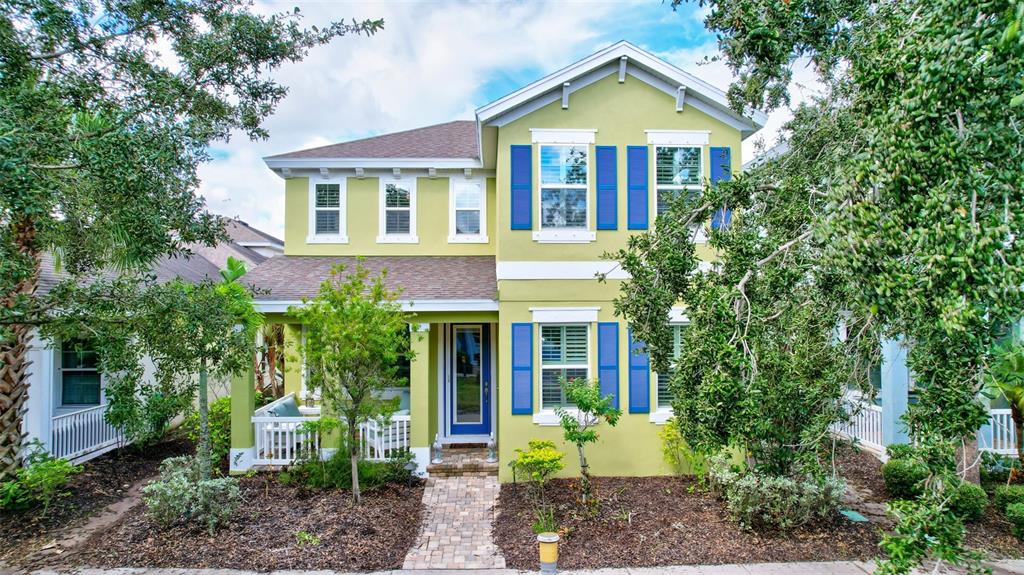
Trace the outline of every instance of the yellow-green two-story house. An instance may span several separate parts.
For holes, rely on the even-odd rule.
[[[512,478],[506,463],[533,438],[562,441],[555,409],[565,403],[560,378],[595,378],[624,412],[618,427],[603,430],[600,446],[589,453],[592,472],[599,475],[648,475],[666,473],[657,432],[670,415],[668,392],[632,339],[629,326],[613,313],[612,302],[625,275],[601,254],[624,247],[630,234],[649,229],[668,200],[739,171],[741,142],[764,125],[764,114],[742,115],[730,110],[724,92],[628,43],[622,41],[476,110],[476,118],[267,157],[266,166],[282,178],[286,197],[285,253],[253,269],[245,278],[260,289],[256,302],[270,321],[286,323],[286,344],[293,347],[303,338],[302,326],[289,321],[283,312],[314,294],[335,264],[353,264],[358,255],[371,270],[389,269],[388,285],[402,290],[401,303],[416,314],[408,387],[389,391],[400,399],[401,411],[388,425],[366,425],[366,457],[384,457],[398,449],[411,449],[421,470],[427,469],[435,441],[443,445],[496,443],[501,479]],[[239,379],[233,391],[232,469],[287,463],[304,440],[292,423],[312,414],[316,398],[305,388],[302,362],[291,361],[284,384],[300,410],[279,403],[254,413],[251,386]],[[685,312],[676,309],[666,321],[685,326]],[[605,272],[609,281],[600,284],[594,277]]]

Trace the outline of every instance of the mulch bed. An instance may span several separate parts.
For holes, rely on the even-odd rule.
[[[569,480],[552,480],[549,492],[558,510],[557,516],[566,533],[559,548],[559,568],[635,567],[684,564],[713,564],[792,561],[865,560],[876,556],[879,537],[875,526],[853,523],[839,516],[784,533],[756,533],[743,530],[727,516],[723,504],[713,496],[698,489],[694,478],[647,477],[643,478],[596,478],[593,483],[600,498],[600,509],[596,517],[586,518],[575,512],[579,507]],[[499,517],[494,526],[494,537],[510,567],[524,569],[537,568],[537,542],[532,530],[533,511],[522,485],[505,484],[499,496]]]
[[[322,569],[366,571],[399,568],[418,534],[422,512],[422,486],[387,486],[364,494],[362,506],[352,507],[349,491],[311,490],[279,484],[273,474],[241,478],[244,501],[227,525],[211,537],[203,527],[179,526],[164,530],[148,520],[143,505],[136,506],[109,530],[95,534],[76,551],[60,559],[63,565],[69,567],[128,567],[227,568],[266,571],[278,569]],[[320,539],[318,543],[299,543],[297,535],[301,531]]]
[[[73,477],[68,496],[62,498],[50,507],[46,516],[41,517],[38,511],[14,512],[0,511],[0,540],[5,544],[0,546],[0,564],[14,562],[49,542],[57,531],[83,523],[89,517],[110,504],[123,498],[127,490],[133,483],[156,474],[160,463],[163,459],[192,452],[194,448],[191,442],[181,436],[174,435],[142,450],[131,446],[112,451],[83,464],[83,471]]]

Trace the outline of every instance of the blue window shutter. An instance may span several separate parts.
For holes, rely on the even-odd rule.
[[[648,226],[649,179],[648,172],[648,146],[627,146],[627,193],[628,205],[627,228],[631,230],[646,230]]]
[[[710,150],[711,175],[710,180],[713,185],[720,181],[727,181],[731,179],[731,149],[728,147],[711,147]],[[728,226],[731,221],[731,209],[721,208],[713,214],[711,223],[712,229],[718,229],[724,225]]]
[[[612,396],[612,404],[615,408],[619,407],[619,338],[618,322],[600,322],[598,326],[598,374],[601,396]]]
[[[596,146],[596,192],[597,196],[596,213],[596,229],[601,230],[617,230],[617,163],[615,146]]]
[[[629,413],[650,413],[650,368],[649,355],[645,350],[645,343],[633,339],[633,331],[629,330],[630,353],[629,358]]]
[[[533,323],[511,323],[512,370],[511,393],[511,411],[513,415],[532,414],[533,410],[532,394],[533,386]]]
[[[512,145],[510,154],[511,164],[510,174],[511,178],[511,188],[510,192],[511,200],[511,230],[532,230],[532,145]]]

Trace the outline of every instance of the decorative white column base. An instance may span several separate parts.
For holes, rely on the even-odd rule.
[[[246,472],[254,467],[255,463],[255,447],[247,448],[231,448],[229,455],[229,472],[233,474]]]
[[[417,447],[409,449],[413,456],[417,466],[416,473],[418,476],[425,477],[427,473],[426,469],[430,459],[430,447]]]

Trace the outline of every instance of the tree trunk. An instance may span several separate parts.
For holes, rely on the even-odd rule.
[[[0,482],[10,479],[21,465],[23,457],[23,418],[28,394],[29,378],[27,354],[30,337],[29,325],[10,325],[8,338],[0,339]],[[40,268],[40,254],[36,244],[36,232],[32,220],[25,219],[11,226],[13,241],[19,253],[32,260],[33,271],[14,286],[11,292],[2,295],[1,305],[9,311],[18,306],[19,296],[33,297],[37,287]]]
[[[211,454],[209,424],[208,413],[208,376],[204,361],[199,373],[198,407],[199,409],[199,428],[200,442],[198,448],[198,452],[200,475],[201,479],[206,480],[211,479]]]
[[[1011,469],[1010,476],[1008,482],[1013,483],[1020,482],[1024,472],[1024,412],[1016,405],[1011,403],[1011,416],[1015,430],[1015,445],[1020,463],[1020,467],[1016,469]]]
[[[582,502],[586,504],[591,492],[591,481],[589,471],[589,467],[585,457],[583,445],[578,443],[577,447],[581,471],[581,479],[580,483],[582,494]]]
[[[358,458],[359,450],[357,421],[353,418],[348,418],[348,445],[351,467],[351,488],[353,501],[355,505],[361,504],[361,497],[358,473]]]

